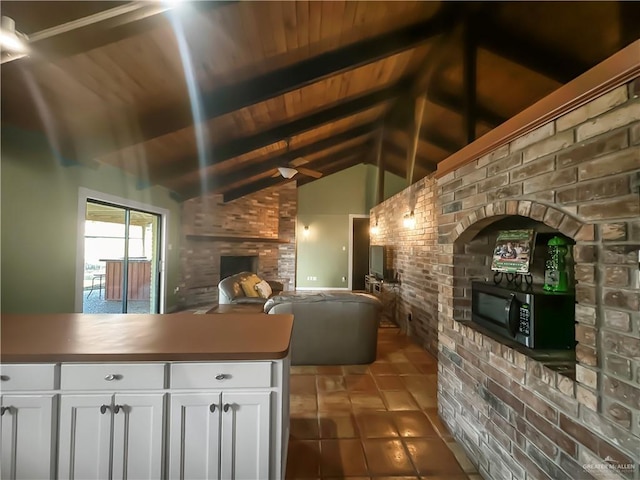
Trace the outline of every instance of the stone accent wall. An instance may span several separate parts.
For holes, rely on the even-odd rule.
[[[297,192],[294,182],[281,187],[267,189],[224,204],[221,194],[214,194],[189,200],[182,204],[181,280],[178,294],[181,306],[188,307],[216,303],[218,299],[217,285],[220,280],[220,255],[258,255],[258,274],[267,279],[283,282],[286,290],[295,289],[295,233],[297,209]]]
[[[398,242],[395,258],[409,258],[419,244],[428,250],[435,263],[407,262],[404,273],[417,289],[401,289],[402,304],[415,303],[431,308],[433,297],[432,288],[419,293],[417,286],[434,280],[438,283],[439,414],[486,479],[540,479],[640,478],[640,278],[638,253],[640,240],[640,79],[636,79],[438,179],[434,191],[436,198],[437,247],[418,237]],[[486,276],[486,246],[471,241],[489,225],[508,216],[523,217],[545,224],[575,240],[573,253],[576,287],[576,379],[557,372],[483,334],[462,320],[469,318],[469,278]],[[398,204],[409,189],[372,210],[372,217],[397,215]],[[582,465],[604,464],[607,458],[614,467],[632,465],[631,471],[588,472]],[[416,209],[417,219],[425,216]],[[421,183],[434,185],[428,178]]]

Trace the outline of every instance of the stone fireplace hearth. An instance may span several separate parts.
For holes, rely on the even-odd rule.
[[[620,466],[606,471],[615,478],[640,479],[640,274],[638,253],[640,246],[640,79],[636,78],[517,138],[439,178],[427,177],[371,210],[371,217],[378,220],[377,244],[387,245],[394,250],[393,267],[399,273],[398,314],[403,329],[420,339],[426,349],[438,355],[439,415],[486,479],[582,479],[599,478],[589,465]],[[558,372],[468,325],[470,304],[469,287],[471,278],[487,278],[487,250],[491,244],[491,230],[507,217],[518,218],[560,233],[573,240],[573,279],[575,283],[576,355],[575,378]],[[403,227],[400,219],[413,207],[417,224],[413,230]]]

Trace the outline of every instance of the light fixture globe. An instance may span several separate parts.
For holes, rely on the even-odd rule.
[[[24,53],[28,52],[27,36],[15,30],[15,21],[11,18],[6,16],[2,16],[0,22],[0,44],[2,51],[15,54]]]
[[[297,170],[292,168],[286,167],[278,167],[278,170],[282,177],[286,179],[289,179],[295,176],[298,172]]]

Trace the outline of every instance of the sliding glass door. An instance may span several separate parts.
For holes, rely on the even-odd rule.
[[[158,313],[160,304],[161,226],[161,215],[90,199],[86,203],[84,238],[83,313]]]

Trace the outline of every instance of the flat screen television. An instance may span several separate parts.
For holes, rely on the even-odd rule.
[[[370,245],[369,266],[369,274],[375,277],[377,279],[382,281],[385,277],[385,270],[386,262],[385,247],[380,245]]]

